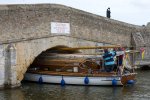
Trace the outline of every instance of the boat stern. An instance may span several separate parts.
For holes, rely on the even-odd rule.
[[[130,85],[135,83],[136,82],[135,77],[137,73],[131,73],[127,74],[124,74],[121,78],[121,83],[124,85],[129,85],[130,83]]]

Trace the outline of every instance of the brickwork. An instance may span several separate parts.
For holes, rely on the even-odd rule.
[[[31,38],[37,38],[52,35],[51,33],[50,22],[65,22],[70,23],[71,27],[71,36],[74,37],[100,42],[104,42],[114,44],[118,44],[119,40],[119,44],[128,45],[130,45],[131,33],[142,30],[140,26],[138,26],[129,24],[106,18],[101,16],[95,15],[75,9],[68,7],[60,5],[50,5],[46,4],[48,5],[11,5],[1,6],[0,9],[0,36],[1,34],[0,41],[3,42],[12,41]]]

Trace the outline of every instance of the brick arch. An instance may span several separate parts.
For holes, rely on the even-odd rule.
[[[23,79],[28,67],[29,67],[31,63],[32,64],[35,58],[43,52],[49,49],[60,46],[74,47],[81,46],[86,46],[84,45],[90,46],[90,45],[92,46],[96,44],[95,42],[90,41],[82,40],[75,38],[68,37],[64,36],[58,37],[60,36],[56,37],[58,36],[54,37],[40,39],[27,41],[16,43],[17,55],[16,74],[17,72],[17,82],[20,83]]]
[[[46,50],[47,51],[51,52],[52,53],[60,53],[69,54],[67,53],[71,54],[75,53],[79,53],[79,50],[62,50],[62,48],[71,48],[71,47],[63,45],[59,45],[55,46]]]

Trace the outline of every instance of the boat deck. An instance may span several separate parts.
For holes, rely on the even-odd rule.
[[[49,71],[45,71],[37,70],[35,71],[27,71],[27,73],[41,74],[44,75],[56,75],[69,76],[87,76],[96,77],[103,76],[101,77],[105,76],[103,77],[112,76],[117,76],[116,72],[99,72],[95,73],[97,72],[90,74],[92,73],[82,72],[63,72]]]

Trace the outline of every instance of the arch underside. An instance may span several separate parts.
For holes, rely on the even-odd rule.
[[[54,52],[55,50],[55,53],[65,53],[63,54],[72,53],[81,53],[85,54],[90,53],[94,53],[95,51],[96,50],[92,50],[76,51],[78,50],[74,51],[66,51],[68,52],[62,51],[60,51],[59,48],[66,47],[71,47],[88,46],[96,46],[97,44],[96,42],[88,41],[80,39],[73,38],[69,37],[62,36],[56,37],[58,36],[54,37],[39,39],[35,40],[27,41],[16,43],[17,53],[17,62],[16,69],[17,75],[17,79],[20,83],[23,79],[24,75],[28,68],[38,56],[44,52],[51,52],[49,51]],[[102,44],[101,42],[100,44]]]

